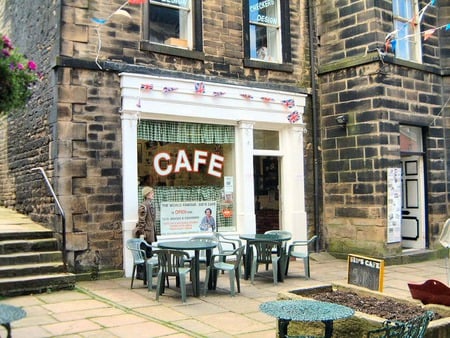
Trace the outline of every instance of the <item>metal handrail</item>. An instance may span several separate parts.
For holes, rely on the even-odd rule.
[[[58,199],[48,178],[43,168],[41,167],[35,167],[37,168],[32,168],[31,171],[40,171],[55,201],[60,213],[62,217],[62,244],[63,258],[64,270],[67,271],[67,266],[66,245],[66,232],[65,213]]]

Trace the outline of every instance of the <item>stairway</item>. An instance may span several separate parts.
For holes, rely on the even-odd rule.
[[[64,268],[62,252],[58,248],[58,243],[54,236],[53,232],[31,221],[25,216],[8,209],[0,207],[0,296],[14,296],[26,294],[46,292],[64,289],[72,289],[75,285],[75,275],[73,274],[64,272]]]

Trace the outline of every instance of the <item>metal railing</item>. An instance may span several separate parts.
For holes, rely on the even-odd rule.
[[[60,213],[62,217],[62,245],[63,263],[65,272],[67,272],[67,266],[66,245],[66,230],[65,213],[59,201],[49,180],[43,168],[41,167],[37,167],[30,170],[33,171],[40,171],[53,197],[55,201]]]

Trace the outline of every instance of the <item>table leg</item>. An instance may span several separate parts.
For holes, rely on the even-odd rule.
[[[200,288],[199,273],[200,269],[199,264],[199,250],[195,250],[194,272],[194,274],[195,281],[193,281],[194,296],[197,297],[201,296],[200,295]]]
[[[288,326],[290,322],[290,320],[280,319],[278,319],[278,337],[280,338],[284,338],[287,336]]]
[[[333,333],[333,321],[331,320],[324,320],[323,322],[325,325],[325,333],[324,337],[327,338],[331,338]]]
[[[210,273],[210,275],[208,281],[208,289],[211,290],[215,288],[213,287],[215,278],[214,273],[211,268]],[[207,248],[206,252],[206,262],[207,268],[211,263],[212,250]]]
[[[251,252],[249,244],[247,240],[246,247],[246,255],[245,260],[244,275],[244,279],[247,280],[249,279],[251,268],[251,262],[252,258],[250,252]]]
[[[12,337],[11,334],[11,328],[10,323],[6,323],[4,324],[0,324],[1,325],[6,328],[7,332],[7,338],[11,338]]]

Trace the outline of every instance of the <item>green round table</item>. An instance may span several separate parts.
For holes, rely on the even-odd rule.
[[[22,309],[18,307],[10,305],[4,304],[0,304],[0,325],[4,326],[6,328],[7,332],[7,338],[11,338],[11,327],[10,323],[17,320],[24,318],[26,316],[26,312]]]

